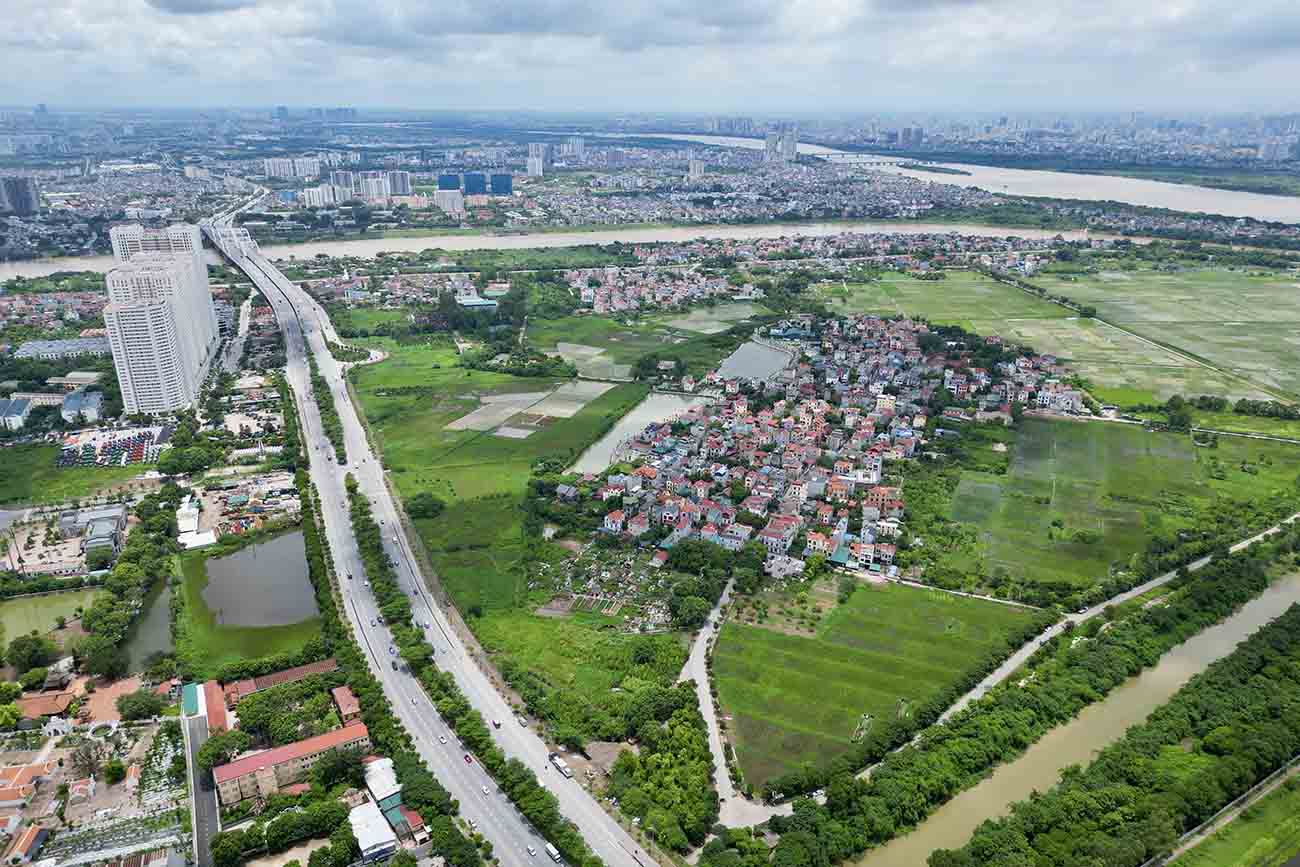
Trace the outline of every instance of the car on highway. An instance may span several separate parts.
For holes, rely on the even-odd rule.
[[[444,745],[448,744],[447,738],[444,736],[439,736],[439,742]]]
[[[466,753],[463,757],[466,764],[472,764],[473,760],[470,754]]]
[[[349,573],[347,577],[349,581],[353,580],[353,574],[351,573]]]
[[[492,726],[496,729],[500,729],[502,724],[499,720],[493,718],[492,722]]]
[[[377,624],[376,620],[373,618],[371,618],[370,623],[371,627],[375,627]]]
[[[530,857],[536,857],[537,851],[535,847],[529,844],[526,848],[528,853]]]
[[[390,645],[388,651],[389,649],[390,656],[395,656],[396,654],[395,646],[391,645]]]
[[[490,794],[489,788],[486,786],[482,786],[481,789],[482,792],[485,796]]]

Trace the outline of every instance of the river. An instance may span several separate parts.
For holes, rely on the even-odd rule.
[[[976,828],[986,820],[1007,815],[1012,804],[1055,785],[1062,770],[1073,764],[1087,764],[1098,751],[1123,736],[1127,729],[1144,721],[1153,710],[1170,699],[1188,680],[1231,652],[1237,644],[1300,600],[1300,575],[1293,574],[1276,582],[1229,619],[1202,632],[1166,653],[1157,664],[1113,690],[1106,699],[1085,709],[1074,720],[1049,732],[1016,760],[998,767],[990,776],[945,804],[912,832],[870,852],[857,862],[858,867],[920,867],[934,850],[964,846]]]
[[[1026,196],[1117,202],[1196,213],[1200,212],[1300,224],[1300,197],[1281,196],[1242,192],[1116,176],[992,167],[957,163],[945,163],[941,165],[970,173],[965,175],[953,175],[904,169],[893,166],[876,166],[875,169],[963,187],[978,187],[992,192]],[[748,149],[761,149],[766,145],[762,139],[723,136],[655,133],[641,136]],[[849,152],[810,143],[799,143],[799,153],[822,156]]]
[[[438,235],[307,242],[299,244],[269,245],[263,250],[272,260],[307,259],[322,253],[331,256],[372,257],[381,252],[418,252],[431,248],[453,251],[547,248],[616,243],[684,242],[702,238],[748,240],[798,235],[828,236],[849,232],[889,233],[903,235],[954,233],[967,236],[987,236],[1044,239],[1060,236],[1072,240],[1084,240],[1091,236],[1085,230],[1051,230],[918,222],[864,221],[645,227],[641,228],[519,234]],[[19,276],[34,278],[62,271],[106,271],[115,265],[112,256],[87,256],[0,262],[0,282]],[[215,264],[219,261],[209,250],[209,261]]]

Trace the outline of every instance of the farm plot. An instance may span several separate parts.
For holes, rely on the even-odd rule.
[[[1025,419],[1005,477],[973,473],[965,474],[954,499],[952,518],[979,526],[988,571],[1005,570],[1013,579],[1036,583],[1066,583],[1085,587],[1106,577],[1113,562],[1125,562],[1162,523],[1164,510],[1205,489],[1189,437],[1170,434],[1153,434],[1135,426]]]
[[[817,291],[832,312],[839,314],[872,313],[884,316],[904,315],[924,318],[937,323],[965,324],[974,319],[1059,319],[1070,315],[1069,311],[1058,305],[1037,298],[1019,289],[993,280],[976,272],[956,270],[946,272],[946,280],[919,280],[904,274],[890,274],[870,283],[829,283],[820,285]]]
[[[1294,335],[1300,320],[1300,281],[1285,273],[1201,268],[1174,272],[1145,269],[1097,273],[1068,278],[1037,276],[1032,281],[1053,294],[1061,294],[1097,308],[1098,315],[1142,336],[1174,347],[1248,379],[1257,389],[1254,395],[1242,381],[1218,377],[1188,382],[1182,393],[1208,393],[1236,397],[1261,397],[1269,389],[1289,395],[1300,395],[1300,340]]]
[[[954,683],[972,663],[1005,646],[1009,635],[1022,628],[1032,612],[1010,606],[899,585],[864,586],[822,620],[813,637],[790,634],[759,624],[729,622],[723,629],[713,656],[721,707],[746,780],[756,786],[808,762],[823,762],[846,749],[867,726],[904,716]]]
[[[1224,436],[1213,449],[1196,449],[1186,434],[1148,432],[1139,426],[1025,418],[1005,476],[966,472],[954,496],[949,516],[978,528],[986,573],[1003,574],[1014,583],[1064,584],[1083,589],[1105,578],[1113,565],[1123,568],[1156,532],[1181,528],[1197,521],[1208,505],[1227,500],[1263,500],[1293,481],[1300,468],[1300,449],[1292,445]]]

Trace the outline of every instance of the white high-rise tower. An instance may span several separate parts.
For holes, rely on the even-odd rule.
[[[108,301],[104,317],[127,413],[163,414],[186,408],[196,401],[219,337],[202,251],[201,234],[196,226],[181,224],[159,230],[145,229],[137,225],[114,227],[110,234],[115,256],[121,263],[107,274]]]

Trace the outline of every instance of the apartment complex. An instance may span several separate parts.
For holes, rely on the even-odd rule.
[[[304,780],[320,757],[335,750],[350,748],[370,750],[371,744],[366,726],[357,720],[342,727],[318,736],[249,756],[215,767],[212,772],[222,806],[229,806],[245,799],[255,797],[266,798],[284,787]]]
[[[202,240],[197,226],[179,224],[156,230],[133,225],[114,227],[110,234],[117,265],[106,276],[109,302],[104,311],[106,329],[127,413],[165,414],[189,407],[196,401],[218,339],[218,325],[202,255]]]

